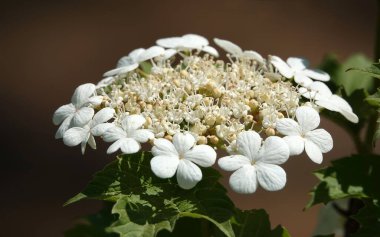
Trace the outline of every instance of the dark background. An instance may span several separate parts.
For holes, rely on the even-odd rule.
[[[214,37],[224,38],[235,42],[244,48],[256,50],[264,55],[275,54],[285,58],[289,56],[305,56],[316,66],[327,52],[335,52],[342,60],[354,52],[362,52],[372,59],[375,34],[376,4],[374,0],[340,0],[299,1],[271,0],[230,1],[224,0],[204,1],[105,1],[16,1],[0,3],[0,96],[0,133],[1,139],[0,190],[0,223],[2,236],[63,236],[63,231],[71,226],[76,218],[98,210],[99,203],[88,201],[62,208],[62,204],[86,185],[92,174],[114,158],[105,154],[105,146],[101,144],[97,151],[87,150],[86,155],[82,156],[78,147],[68,148],[59,140],[54,139],[56,127],[52,125],[51,118],[56,108],[69,102],[74,89],[81,83],[99,81],[103,72],[114,67],[118,58],[138,47],[150,47],[157,38],[192,33],[198,33],[210,39]],[[254,196],[230,195],[241,208],[265,208],[269,213],[273,225],[284,224],[295,237],[310,236],[316,223],[318,208],[302,211],[309,197],[307,193],[317,181],[310,172],[329,164],[329,160],[355,152],[352,143],[344,132],[327,121],[323,121],[322,125],[333,134],[335,145],[334,150],[326,155],[322,166],[315,165],[305,156],[294,157],[284,165],[288,175],[288,182],[284,191],[274,192],[258,191]]]

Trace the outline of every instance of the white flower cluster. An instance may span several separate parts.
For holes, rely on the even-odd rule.
[[[119,60],[116,68],[104,73],[105,78],[97,84],[85,84],[78,87],[75,91],[70,104],[64,105],[57,109],[53,117],[53,124],[60,125],[55,138],[63,138],[63,142],[69,146],[81,145],[83,154],[88,143],[91,148],[96,149],[95,136],[101,137],[105,142],[113,142],[106,152],[110,154],[119,150],[125,154],[137,153],[141,148],[141,143],[151,142],[154,157],[151,161],[151,167],[154,174],[161,178],[169,178],[176,175],[179,186],[185,189],[193,188],[203,177],[200,167],[210,167],[215,163],[217,156],[215,149],[226,149],[231,155],[218,159],[218,164],[223,170],[234,171],[230,178],[230,187],[238,193],[254,193],[259,183],[262,188],[270,191],[281,190],[286,184],[286,173],[279,165],[287,161],[290,155],[298,155],[305,151],[313,162],[322,163],[323,155],[334,147],[332,137],[325,129],[317,129],[320,122],[318,111],[323,108],[340,113],[350,121],[356,123],[358,119],[347,102],[337,95],[333,94],[323,81],[327,81],[331,78],[325,72],[309,69],[306,60],[298,58],[288,58],[286,62],[276,56],[270,56],[266,59],[256,52],[242,49],[230,41],[219,39],[214,39],[215,44],[227,51],[227,61],[216,59],[219,55],[216,49],[210,46],[208,40],[201,36],[193,34],[188,34],[181,37],[173,37],[156,40],[157,45],[146,49],[138,48]]]

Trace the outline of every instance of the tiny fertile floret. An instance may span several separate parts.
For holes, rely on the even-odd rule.
[[[340,113],[350,121],[356,123],[358,119],[351,107],[343,98],[332,93],[325,83],[331,77],[323,71],[308,68],[308,62],[304,59],[291,57],[284,61],[276,56],[264,57],[252,50],[244,50],[232,42],[221,39],[214,39],[215,44],[227,52],[226,60],[218,59],[219,53],[204,37],[193,34],[187,34],[182,36],[165,38],[156,41],[157,45],[147,48],[136,49],[120,59],[115,68],[104,73],[104,78],[97,84],[88,83],[80,86],[76,89],[70,103],[57,109],[53,117],[53,124],[60,125],[55,138],[63,138],[64,143],[69,146],[81,145],[81,149],[84,154],[87,143],[91,148],[96,149],[95,136],[111,143],[107,154],[118,152],[125,154],[137,153],[142,149],[152,149],[151,167],[154,174],[161,178],[168,178],[176,176],[180,188],[191,189],[203,178],[200,167],[210,167],[216,162],[217,150],[224,149],[231,155],[219,159],[217,163],[223,170],[234,171],[230,179],[231,188],[239,193],[254,193],[258,185],[269,191],[281,190],[286,185],[286,173],[279,165],[288,160],[289,156],[301,154],[305,150],[312,161],[320,164],[323,160],[322,154],[331,150],[333,146],[332,136],[325,129],[317,129],[320,119],[318,111],[325,109]]]

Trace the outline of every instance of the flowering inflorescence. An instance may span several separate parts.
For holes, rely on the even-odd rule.
[[[57,109],[53,117],[54,124],[60,125],[55,138],[63,138],[64,143],[69,146],[81,145],[83,154],[88,143],[91,148],[96,149],[95,137],[99,135],[105,142],[112,142],[106,153],[113,153],[119,150],[125,154],[137,153],[141,148],[141,144],[150,141],[154,157],[151,161],[151,167],[154,174],[161,178],[169,178],[176,175],[179,186],[186,189],[194,187],[202,178],[202,172],[198,166],[209,167],[215,163],[217,155],[215,149],[226,149],[231,155],[219,159],[218,164],[223,170],[234,171],[230,178],[230,184],[233,190],[240,193],[254,193],[259,183],[265,190],[275,191],[283,188],[286,182],[286,172],[278,165],[287,161],[290,155],[299,155],[305,150],[310,159],[316,163],[321,163],[323,158],[322,154],[332,150],[333,142],[331,135],[325,129],[317,129],[320,123],[319,110],[324,108],[341,114],[350,121],[356,123],[358,119],[347,102],[338,95],[334,95],[324,82],[330,79],[327,73],[317,70],[308,69],[307,61],[300,58],[288,58],[286,62],[276,56],[270,56],[266,59],[256,52],[242,49],[230,41],[214,38],[215,43],[227,52],[227,61],[216,59],[219,55],[216,49],[210,46],[208,40],[198,35],[188,34],[181,37],[166,38],[157,40],[157,45],[146,49],[138,48],[119,60],[116,68],[104,73],[105,78],[96,85],[90,83],[79,86],[75,91],[70,104],[64,105]]]

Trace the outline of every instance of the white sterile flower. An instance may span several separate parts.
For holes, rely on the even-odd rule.
[[[135,153],[139,151],[141,147],[140,143],[146,142],[150,139],[154,139],[154,134],[150,130],[146,129],[140,129],[147,120],[141,115],[126,115],[121,122],[121,127],[117,126],[113,126],[105,131],[103,135],[104,141],[114,143],[107,149],[107,155],[115,152],[119,149],[125,154],[130,154]]]
[[[64,133],[63,137],[63,141],[65,145],[70,146],[76,146],[81,144],[81,148],[82,154],[84,154],[87,142],[91,148],[96,149],[96,144],[94,136],[101,136],[108,129],[114,125],[111,123],[105,123],[113,117],[115,110],[110,108],[104,108],[97,112],[91,121],[83,127],[74,127],[69,129]]]
[[[329,151],[333,148],[333,140],[330,134],[326,130],[322,129],[316,129],[320,123],[320,117],[317,111],[310,107],[302,106],[296,109],[296,114],[297,122],[294,120],[289,118],[285,118],[277,120],[276,125],[277,131],[286,136],[283,138],[289,146],[290,155],[299,155],[305,150],[310,159],[314,162],[319,164],[322,163],[323,157],[322,153],[325,153]]]
[[[239,58],[246,58],[248,59],[255,60],[260,63],[264,63],[264,60],[262,56],[258,53],[256,51],[248,50],[243,51],[239,46],[235,44],[230,41],[216,38],[214,38],[214,42],[220,47],[230,54],[234,57]]]
[[[262,140],[259,134],[253,131],[242,131],[237,137],[236,143],[237,149],[237,153],[230,156],[223,157],[218,160],[218,164],[223,170],[230,171],[236,171],[230,176],[229,183],[233,190],[238,193],[249,194],[255,192],[258,184],[267,191],[276,191],[282,189],[286,183],[286,173],[279,165],[287,161],[289,157],[289,148],[282,138],[275,136],[268,137],[262,144]]]
[[[179,186],[184,189],[192,189],[202,178],[202,173],[200,169],[197,165],[204,167],[210,167],[215,163],[216,157],[216,153],[214,149],[207,145],[195,145],[196,142],[194,137],[188,133],[176,133],[173,137],[173,143],[165,139],[161,138],[154,141],[154,145],[152,149],[152,152],[154,156],[151,162],[151,169],[155,175],[161,178],[170,178],[176,175]]]
[[[306,98],[315,100],[315,104],[316,104],[331,111],[339,112],[348,120],[356,124],[359,120],[358,116],[353,112],[352,108],[347,101],[339,96],[332,93],[328,86],[321,82],[316,82],[312,83],[306,87],[299,88],[299,92]]]
[[[99,105],[102,100],[102,96],[94,96],[96,88],[94,84],[88,83],[77,87],[71,99],[71,103],[64,105],[60,107],[54,112],[53,119],[53,124],[57,125],[61,124],[58,130],[55,135],[55,138],[62,138],[65,131],[71,127],[81,127],[85,125],[90,121],[94,114],[94,109],[87,106],[92,105]]]
[[[198,50],[203,51],[212,55],[216,57],[220,56],[219,55],[216,49],[210,46],[208,40],[202,36],[194,34],[187,34],[180,37],[171,37],[159,39],[156,42],[156,44],[165,48],[174,49],[181,51],[182,50]]]
[[[320,70],[310,69],[306,69],[309,65],[308,61],[305,59],[293,57],[289,57],[286,62],[277,56],[270,56],[270,61],[278,70],[284,77],[289,78],[294,78],[295,82],[303,86],[307,86],[313,82],[312,79],[322,81],[329,81],[331,77],[327,73]]]
[[[161,47],[157,46],[153,46],[147,49],[139,48],[134,50],[130,52],[128,56],[125,56],[120,59],[117,64],[117,68],[111,70],[106,72],[103,76],[106,77],[112,77],[112,76],[124,74],[128,72],[132,71],[138,67],[140,63],[160,56],[164,56],[165,55],[165,51],[166,50]]]

